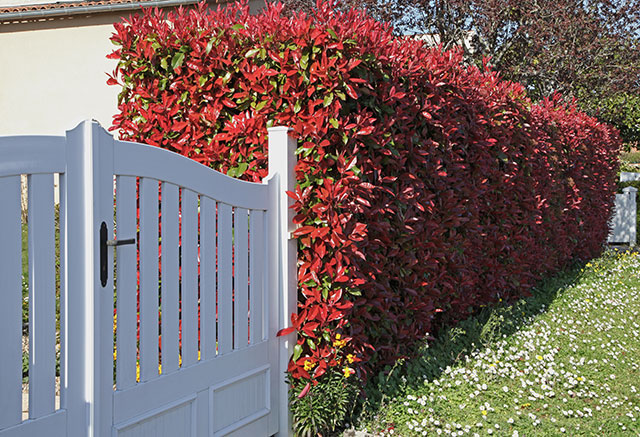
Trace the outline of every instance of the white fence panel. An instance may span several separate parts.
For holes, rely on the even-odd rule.
[[[0,326],[3,330],[0,361],[0,437],[29,435],[118,437],[153,436],[288,435],[291,431],[284,374],[294,335],[276,339],[276,331],[289,325],[289,313],[295,310],[295,241],[289,238],[290,202],[280,187],[293,190],[294,143],[283,129],[270,129],[271,162],[268,183],[256,184],[235,180],[171,152],[139,144],[116,141],[94,123],[85,121],[62,138],[46,137],[0,138],[0,150],[5,158],[0,164],[0,199],[5,206],[0,213],[0,224],[4,230],[0,250]],[[22,345],[20,176],[28,175],[29,225],[30,420],[21,420]],[[56,411],[56,306],[59,292],[60,308],[61,406]],[[60,244],[55,244],[53,175],[60,172]],[[56,246],[60,255],[59,289],[55,269]]]
[[[61,271],[59,287],[56,282],[56,255],[59,254],[60,266],[65,267],[66,253],[62,225],[65,220],[65,202],[60,205],[59,215],[61,222],[59,252],[56,254],[56,219],[54,204],[54,176],[59,173],[63,182],[66,169],[65,154],[65,139],[61,137],[0,137],[0,201],[2,205],[0,214],[0,332],[0,437],[41,435],[56,436],[68,436],[67,410],[58,408],[58,400],[67,396],[64,376],[59,396],[56,396],[56,380],[57,352],[61,358],[60,369],[63,376],[66,369],[67,343],[63,337],[57,350],[58,338],[67,334],[63,326],[66,320],[65,277]],[[23,391],[23,355],[27,360],[27,392]],[[26,246],[22,243],[23,225],[26,233]],[[23,304],[29,306],[23,321]],[[23,251],[28,253],[23,267]],[[60,300],[60,313],[57,308],[58,295]],[[27,295],[23,296],[23,281]],[[23,333],[23,326],[28,332],[28,337]],[[55,323],[59,316],[60,328]],[[28,214],[23,215],[23,206]],[[23,276],[23,268],[27,273]]]
[[[637,210],[636,199],[637,189],[633,187],[627,187],[623,189],[623,194],[616,194],[614,211],[610,226],[611,231],[608,237],[608,243],[619,243],[628,244],[632,246],[636,246],[637,224]]]
[[[620,182],[639,181],[640,179],[640,173],[632,172],[621,172],[620,175]]]

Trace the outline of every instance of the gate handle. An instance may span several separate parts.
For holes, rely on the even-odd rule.
[[[106,287],[108,276],[108,270],[107,265],[108,259],[107,246],[114,247],[125,245],[135,244],[136,240],[135,238],[119,240],[107,240],[107,227],[105,222],[102,222],[100,229],[100,275],[102,287]]]
[[[135,244],[136,243],[136,239],[134,238],[130,238],[132,239],[114,240],[110,240],[106,241],[106,245],[108,246],[115,247],[125,245]]]

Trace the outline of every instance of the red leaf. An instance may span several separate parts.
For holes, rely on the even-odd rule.
[[[288,335],[294,331],[295,331],[295,328],[293,327],[290,327],[286,328],[279,330],[276,336],[279,337]]]
[[[304,397],[308,392],[310,388],[310,383],[307,383],[306,385],[300,393],[299,392],[298,398],[300,399]]]

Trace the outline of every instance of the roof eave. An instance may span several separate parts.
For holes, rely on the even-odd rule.
[[[112,12],[118,12],[142,8],[155,7],[161,8],[195,4],[200,2],[200,0],[154,0],[152,1],[145,1],[96,5],[79,6],[32,10],[28,11],[20,11],[4,13],[0,13],[0,22],[34,20],[65,16],[103,13]]]

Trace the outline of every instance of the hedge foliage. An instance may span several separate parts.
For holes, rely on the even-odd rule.
[[[254,16],[244,2],[211,12],[203,6],[168,14],[150,10],[116,25],[112,41],[119,47],[110,56],[119,62],[108,83],[122,87],[114,127],[122,137],[173,150],[233,176],[258,182],[267,174],[267,125],[291,126],[298,141],[297,187],[294,194],[299,252],[299,311],[291,317],[299,338],[289,369],[292,377],[315,382],[332,366],[349,376],[356,371],[361,378],[403,356],[411,355],[422,338],[443,323],[462,319],[481,306],[522,296],[542,276],[558,270],[576,257],[590,258],[601,253],[616,185],[615,178],[620,140],[616,131],[554,98],[534,106],[521,85],[501,80],[497,72],[463,65],[460,52],[428,48],[419,40],[393,37],[392,29],[359,11],[334,12],[329,3],[319,3],[314,13],[285,16],[281,4],[271,4]]]

